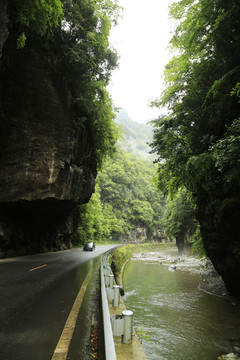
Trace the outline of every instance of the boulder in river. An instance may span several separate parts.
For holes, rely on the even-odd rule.
[[[236,360],[240,359],[239,356],[233,353],[229,353],[229,354],[219,356],[218,359],[219,360]]]

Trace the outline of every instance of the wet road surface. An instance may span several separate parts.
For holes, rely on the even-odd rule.
[[[82,249],[76,249],[59,252],[36,255],[3,260],[0,261],[0,360],[51,360],[55,349],[75,300],[84,281],[89,272],[97,268],[100,264],[101,254],[114,246],[99,245],[94,252],[83,252]],[[78,321],[81,321],[81,328],[84,329],[84,322],[87,318],[86,306],[87,296],[83,305],[84,311],[80,311]],[[79,349],[75,350],[76,353],[80,353],[81,339],[79,339]],[[80,334],[81,338],[84,338],[84,334]],[[74,346],[78,346],[75,340]],[[73,348],[70,352],[74,352]]]

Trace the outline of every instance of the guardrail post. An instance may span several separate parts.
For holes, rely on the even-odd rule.
[[[112,288],[113,288],[114,280],[114,276],[115,275],[111,274],[109,276],[109,287]]]
[[[109,288],[111,287],[107,288],[106,287],[106,292],[108,301],[112,302],[113,300],[113,288]]]
[[[123,343],[127,344],[132,342],[132,326],[133,312],[130,310],[124,310],[123,312],[122,310],[123,320]]]
[[[122,338],[123,332],[123,316],[118,314],[114,314],[116,315],[111,315],[111,322],[113,334],[113,336],[117,336],[117,337],[121,336]]]
[[[108,280],[110,280],[109,277],[110,276],[105,276],[105,286],[108,287],[109,287],[109,285],[110,281]]]
[[[119,306],[120,292],[120,286],[118,285],[113,285],[113,307],[115,307]]]

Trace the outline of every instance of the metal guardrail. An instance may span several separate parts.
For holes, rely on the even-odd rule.
[[[105,257],[103,257],[101,267],[101,295],[102,301],[103,323],[104,332],[105,352],[105,360],[116,360],[116,355],[115,348],[114,337],[121,337],[121,342],[125,344],[130,344],[132,341],[133,328],[132,325],[132,318],[133,312],[129,310],[122,310],[122,314],[115,314],[110,316],[109,306],[114,308],[118,308],[120,301],[120,286],[114,284],[114,276],[111,272],[111,269]],[[111,305],[108,305],[110,301]]]
[[[140,360],[148,360],[134,330],[133,325],[133,313],[131,310],[127,310],[123,301],[120,295],[120,286],[115,284],[113,275],[107,259],[109,254],[105,253],[102,258],[101,271],[101,294],[102,302],[103,324],[105,352],[105,360],[130,359],[137,358]],[[122,348],[121,343],[124,344]]]
[[[117,360],[116,355],[113,336],[112,328],[110,318],[107,296],[105,288],[105,283],[103,269],[103,263],[101,266],[101,294],[102,302],[103,322],[104,333],[105,353],[105,359],[108,360]]]

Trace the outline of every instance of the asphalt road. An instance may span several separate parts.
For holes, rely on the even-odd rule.
[[[114,246],[99,245],[94,252],[83,252],[82,249],[76,249],[52,253],[21,257],[3,260],[0,261],[0,360],[51,360],[55,349],[73,305],[85,278],[89,272],[94,270],[100,264],[101,254]],[[84,327],[88,317],[87,310],[87,294],[81,310],[79,314],[80,330],[78,329],[79,342],[74,341],[75,346],[81,348],[81,341],[84,337]],[[78,353],[78,350],[73,349],[72,353]],[[80,356],[78,360],[82,360]]]

